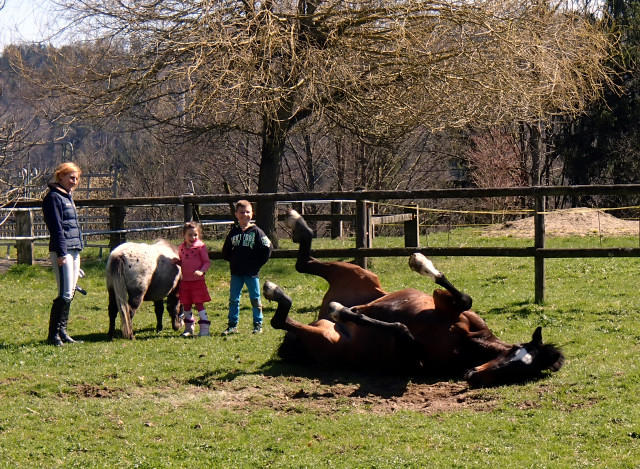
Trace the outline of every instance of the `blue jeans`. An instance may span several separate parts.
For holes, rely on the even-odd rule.
[[[252,307],[254,325],[261,325],[263,318],[260,291],[260,282],[258,277],[231,275],[229,304],[228,323],[230,327],[236,327],[239,319],[239,306],[242,289],[245,284],[247,287]]]

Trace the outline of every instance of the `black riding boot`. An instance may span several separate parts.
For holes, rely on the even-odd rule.
[[[49,331],[47,341],[49,344],[62,347],[63,343],[59,335],[60,324],[63,313],[65,302],[61,297],[57,297],[59,298],[54,299],[50,314]]]
[[[71,300],[63,300],[64,302],[61,318],[59,325],[59,337],[63,343],[81,343],[84,341],[75,340],[68,335],[67,331],[67,327],[69,316]]]

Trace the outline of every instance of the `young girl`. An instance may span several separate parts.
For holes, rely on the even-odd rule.
[[[205,274],[210,266],[210,262],[206,245],[201,241],[202,235],[201,224],[194,222],[187,222],[183,227],[184,242],[179,247],[179,259],[174,259],[175,263],[181,266],[182,272],[182,279],[179,289],[180,302],[183,306],[185,329],[181,337],[191,337],[194,333],[194,321],[192,310],[192,303],[196,307],[199,317],[199,336],[210,336],[209,328],[210,322],[203,304],[211,300],[205,280]]]

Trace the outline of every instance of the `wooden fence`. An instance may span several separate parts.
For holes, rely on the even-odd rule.
[[[338,228],[343,221],[353,220],[355,224],[355,248],[314,250],[314,256],[319,258],[336,257],[353,257],[361,265],[366,267],[370,257],[408,256],[417,250],[428,256],[534,257],[535,303],[543,303],[545,295],[545,258],[613,257],[640,257],[640,248],[568,248],[554,249],[545,247],[545,216],[546,198],[550,196],[640,195],[640,185],[629,185],[585,186],[547,186],[481,189],[442,189],[403,191],[367,191],[307,193],[181,196],[75,200],[78,207],[109,208],[109,231],[111,248],[125,241],[127,231],[124,227],[127,207],[140,206],[183,206],[185,220],[189,220],[200,205],[229,204],[241,198],[246,198],[259,205],[263,201],[294,204],[304,201],[332,201],[349,200],[355,204],[354,216],[341,214],[341,204],[332,202],[332,215],[307,215],[306,219],[331,221],[333,230]],[[415,206],[409,210],[409,214],[394,216],[393,222],[404,222],[405,236],[405,248],[373,248],[371,242],[373,225],[377,222],[387,222],[391,220],[376,218],[371,211],[371,202],[394,200],[410,201],[414,204],[419,200],[486,198],[491,197],[532,197],[535,201],[534,226],[535,234],[532,246],[520,248],[506,247],[418,247],[419,209]],[[31,209],[40,207],[39,202],[20,202],[15,205],[16,215],[16,244],[18,251],[18,263],[33,263],[33,217]],[[275,250],[273,258],[291,258],[297,255],[297,250]],[[220,257],[220,253],[212,252],[209,257],[216,259]]]

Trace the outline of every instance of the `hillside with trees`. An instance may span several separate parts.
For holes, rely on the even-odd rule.
[[[474,185],[480,187],[632,181],[635,173],[621,169],[635,159],[621,157],[636,149],[635,110],[635,1],[607,2],[607,15],[558,3],[486,1],[470,4],[455,2],[335,2],[301,0],[293,2],[117,2],[65,0],[57,3],[76,27],[64,46],[18,45],[4,49],[0,65],[4,168],[23,169],[27,162],[44,174],[59,160],[73,157],[86,168],[120,168],[120,195],[164,195],[185,193],[258,192],[420,188]],[[273,210],[261,206],[259,223],[269,230],[275,223]],[[523,201],[503,201],[509,206]]]

